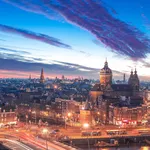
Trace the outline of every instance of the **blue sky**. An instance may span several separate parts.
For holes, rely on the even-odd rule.
[[[71,49],[65,48],[61,46],[56,46],[37,40],[25,37],[20,34],[13,32],[0,30],[0,58],[2,62],[4,61],[7,65],[7,59],[10,64],[10,60],[15,60],[19,65],[18,69],[16,64],[11,67],[6,66],[1,68],[1,77],[8,77],[14,76],[14,73],[18,77],[28,77],[30,73],[35,77],[37,77],[41,67],[43,67],[46,73],[46,75],[50,77],[63,74],[67,76],[81,76],[91,78],[99,78],[98,70],[103,67],[106,56],[109,63],[110,68],[114,70],[114,74],[115,78],[122,78],[123,73],[129,74],[132,68],[136,67],[141,78],[146,80],[149,79],[150,71],[149,66],[149,52],[150,51],[146,52],[146,57],[142,57],[142,53],[141,52],[136,55],[136,51],[137,45],[133,46],[134,51],[135,49],[135,56],[126,54],[118,53],[119,50],[111,47],[109,42],[101,43],[102,37],[98,38],[93,34],[91,25],[90,29],[86,26],[86,21],[85,17],[83,26],[70,18],[66,20],[66,17],[61,16],[63,12],[59,13],[57,10],[56,15],[53,16],[54,20],[42,14],[37,12],[33,12],[33,8],[29,11],[24,9],[27,7],[32,7],[27,5],[21,5],[25,0],[20,0],[20,2],[9,0],[0,0],[0,24],[17,29],[22,29],[27,31],[31,31],[35,33],[41,33],[57,39],[62,43],[69,46],[73,48]],[[134,1],[128,0],[124,1],[116,0],[106,0],[104,6],[102,7],[106,8],[112,17],[124,22],[135,27],[147,36],[147,40],[150,37],[149,32],[149,22],[150,15],[148,11],[150,4],[149,0],[138,0]],[[124,37],[121,39],[124,43],[128,42]],[[24,68],[21,67],[22,63],[30,64],[23,66],[27,68]],[[119,35],[113,39],[114,41],[119,39]],[[104,25],[102,21],[99,25],[99,26]],[[99,13],[96,15],[103,15],[103,11],[101,14]],[[44,9],[44,4],[40,7]],[[36,6],[40,5],[37,1]],[[29,52],[24,54],[22,51]],[[99,35],[102,32],[97,31]],[[45,64],[49,64],[49,66],[44,66]],[[92,41],[96,41],[97,45]],[[23,76],[21,72],[25,72]],[[37,0],[38,2],[43,1],[41,0]],[[143,52],[146,49],[141,49]],[[36,63],[35,68],[33,63]],[[56,65],[56,68],[51,66]],[[10,51],[10,49],[17,51]],[[86,19],[89,21],[91,18]],[[92,8],[95,5],[91,5]],[[114,13],[112,9],[116,11]],[[145,48],[149,48],[149,44],[148,46]],[[34,0],[29,0],[30,2]],[[78,12],[81,10],[79,8]],[[118,31],[114,34],[116,35]],[[125,48],[121,50],[122,52]],[[107,31],[107,27],[105,30]],[[12,2],[14,3],[7,3]]]

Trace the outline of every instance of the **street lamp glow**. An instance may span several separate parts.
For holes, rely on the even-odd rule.
[[[88,123],[84,123],[83,126],[84,129],[88,129],[89,128],[89,124]],[[89,150],[90,150],[89,139],[87,134],[88,147]]]
[[[54,88],[57,89],[58,88],[57,85],[54,85]]]
[[[89,128],[89,124],[88,123],[84,123],[83,126],[85,128]]]
[[[48,129],[45,128],[45,130],[44,128],[42,132],[45,134],[49,133],[48,132]]]
[[[68,117],[72,116],[71,115],[71,113],[68,113]]]
[[[42,134],[45,134],[46,146],[46,150],[48,150],[47,138],[48,134],[48,129],[44,128],[42,132],[44,133]]]

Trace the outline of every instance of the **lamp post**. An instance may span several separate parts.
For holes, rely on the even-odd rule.
[[[67,114],[69,119],[69,125],[70,123],[70,118],[72,114],[70,113]]]
[[[27,114],[26,117],[26,125],[27,127],[28,116]]]
[[[43,134],[45,134],[46,146],[46,150],[48,150],[47,137],[48,131],[49,130],[45,128],[44,130],[43,128],[43,132],[42,130]]]
[[[66,125],[67,118],[70,118],[72,114],[70,112],[68,113],[67,114],[64,118],[65,120],[65,129],[67,129],[67,123]]]
[[[66,120],[67,122],[67,117],[65,115],[64,119],[65,123],[65,129],[67,129],[67,127]]]
[[[35,126],[37,121],[36,111],[31,112],[34,114],[35,114]]]
[[[83,126],[83,128],[87,130],[89,128],[89,124],[88,123],[84,123]],[[90,150],[90,145],[88,135],[87,136],[88,148]]]

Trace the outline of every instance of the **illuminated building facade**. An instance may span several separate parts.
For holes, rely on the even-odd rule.
[[[0,108],[0,127],[3,127],[5,125],[12,125],[17,124],[17,117],[15,111],[10,110],[10,111],[1,110]]]
[[[109,124],[120,125],[121,127],[134,126],[141,125],[145,119],[145,114],[147,114],[147,107],[144,103],[143,105],[136,107],[122,107],[111,105],[109,107]]]
[[[150,124],[150,91],[148,90],[147,89],[144,93],[144,103],[146,104],[147,108],[147,113],[145,117],[145,121],[149,124]]]
[[[118,124],[120,120],[121,121],[126,120],[137,123],[137,118],[141,123],[143,118],[142,117],[145,112],[143,109],[146,107],[143,104],[143,91],[139,91],[140,86],[139,85],[139,80],[136,68],[134,72],[132,70],[129,79],[127,83],[125,81],[125,74],[123,77],[124,81],[120,84],[113,84],[112,82],[112,78],[113,76],[112,71],[108,66],[108,62],[106,61],[103,68],[100,71],[100,83],[95,84],[93,88],[90,92],[91,111],[92,110],[97,110],[99,113],[99,119],[101,123],[106,124]],[[116,115],[120,114],[120,116],[119,117]],[[117,104],[116,106],[113,104]],[[129,113],[130,115],[127,114]]]
[[[80,110],[80,124],[82,125],[86,123],[88,123],[90,126],[94,124],[94,120],[93,115],[94,117],[94,112],[90,110]]]

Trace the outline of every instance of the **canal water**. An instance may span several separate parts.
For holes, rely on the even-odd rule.
[[[86,148],[82,148],[82,150],[150,150],[150,146],[129,146],[131,147],[126,147],[112,148],[89,148],[91,149]]]

